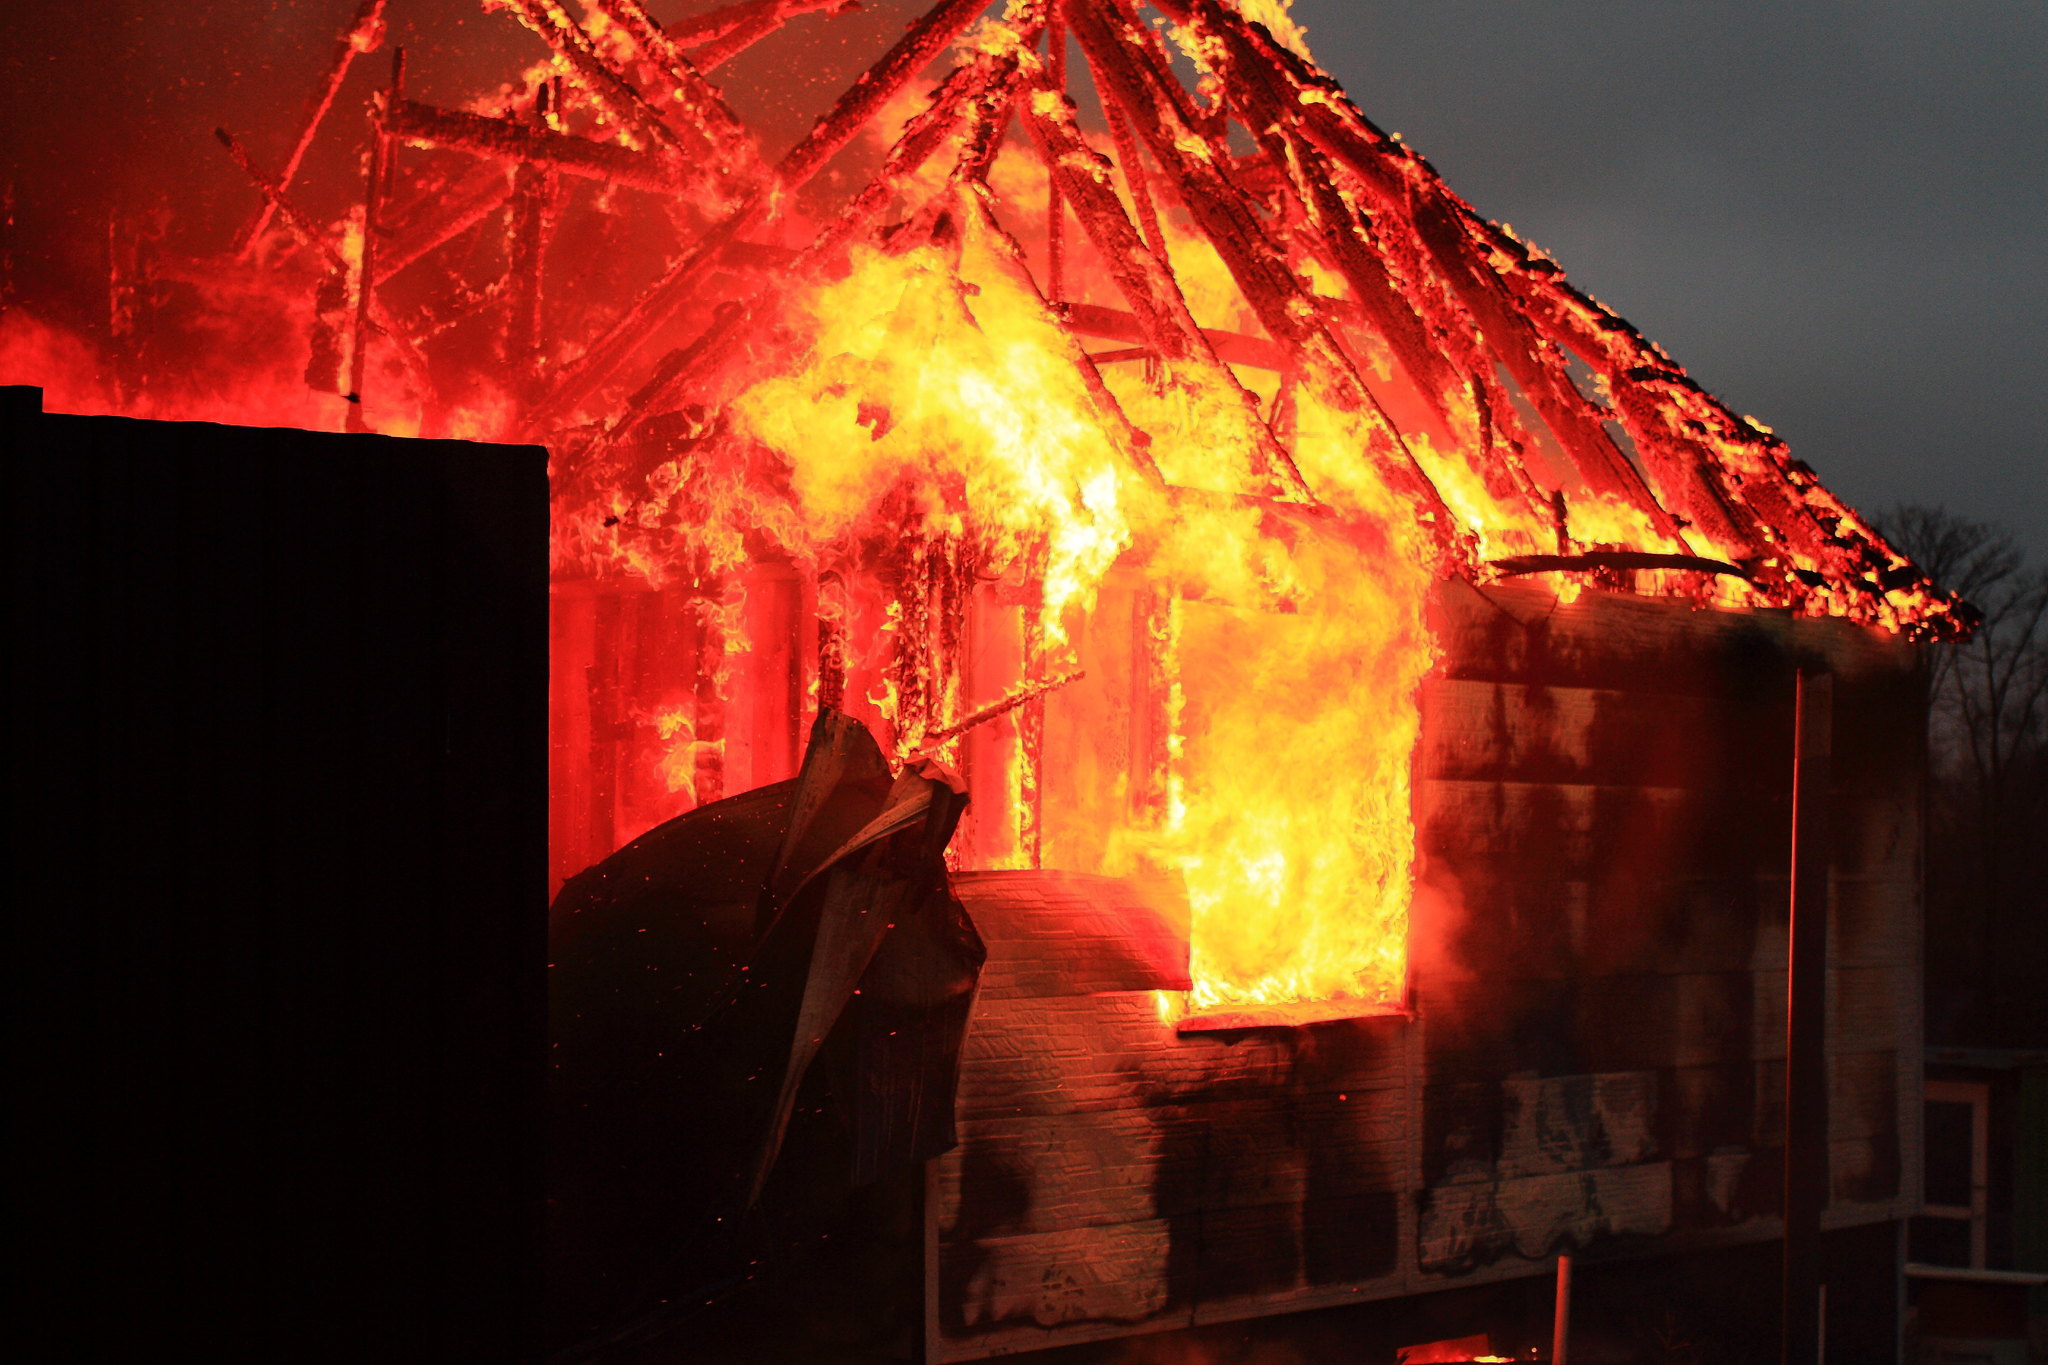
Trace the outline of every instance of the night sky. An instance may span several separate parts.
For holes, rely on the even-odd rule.
[[[1556,255],[1575,281],[1661,343],[1706,386],[1780,431],[1833,489],[1867,511],[1915,499],[2006,524],[2042,554],[2048,546],[2048,5],[2039,0],[1735,0],[1709,5],[1581,0],[1441,0],[1427,5],[1295,0],[1316,55],[1379,124],[1404,134],[1469,201]],[[255,202],[209,137],[216,122],[247,132],[259,155],[273,152],[357,0],[167,6],[93,1],[60,7],[6,6],[0,92],[5,111],[10,303],[53,316],[86,309],[112,203],[176,202],[182,246],[198,251],[225,238]],[[507,16],[482,16],[474,0],[390,0],[395,37],[411,49],[414,92],[451,102],[540,52]],[[881,0],[856,19],[820,21],[803,71],[734,64],[776,104],[805,119],[831,99],[822,81],[880,51],[909,0]],[[343,104],[356,110],[384,60],[362,62]],[[324,153],[329,170],[345,168],[351,152],[336,141]],[[711,6],[709,0],[655,5],[662,17]]]

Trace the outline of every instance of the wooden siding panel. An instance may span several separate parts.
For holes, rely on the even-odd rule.
[[[1835,877],[1830,930],[1831,957],[1840,965],[1912,964],[1916,959],[1920,892],[1918,882],[1908,878],[1866,878],[1837,872]]]
[[[1427,1274],[1454,1275],[1512,1256],[1533,1260],[1608,1237],[1660,1235],[1672,1226],[1672,1165],[1666,1161],[1649,1164],[1534,1176],[1478,1184],[1437,1187],[1424,1193],[1418,1237],[1418,1265]]]
[[[1674,975],[1628,975],[1440,982],[1419,997],[1430,1082],[1436,1084],[1478,1080],[1523,1071],[1560,1075],[1650,1070],[1766,1055],[1772,1046],[1782,1053],[1782,999],[1775,1007],[1762,999],[1759,975],[1743,971]],[[1773,1043],[1764,1033],[1775,1010],[1779,1035]]]
[[[1916,801],[1908,794],[1839,794],[1833,800],[1832,865],[1841,872],[1868,878],[1907,880],[1917,877],[1919,870],[1919,813]]]
[[[1428,1183],[1435,1187],[1641,1163],[1659,1155],[1659,1081],[1653,1071],[1615,1074],[1509,1078],[1496,1082],[1425,1089],[1427,1145],[1433,1158]]]
[[[1158,1103],[1198,1094],[1208,1099],[1253,1098],[1284,1092],[1312,1093],[1399,1088],[1402,1077],[1402,1033],[1409,1021],[1397,1016],[1334,1021],[1309,1027],[1179,1035],[1162,1021],[1152,992],[1066,998],[979,1000],[965,1040],[958,1105],[963,1120],[1010,1115],[1071,1113]]]
[[[1908,997],[1917,969],[1912,966],[1837,967],[1830,972],[1829,1011],[1827,1038],[1830,1051],[1853,1052],[1895,1048],[1900,1042],[1900,1001]]]
[[[1781,792],[1704,792],[1695,788],[1466,780],[1427,778],[1417,784],[1418,851],[1457,869],[1459,881],[1482,886],[1547,878],[1613,876],[1619,869],[1640,869],[1665,879],[1717,880],[1782,875],[1789,849],[1789,799]]]
[[[1444,586],[1435,605],[1446,665],[1422,690],[1426,729],[1417,760],[1418,881],[1413,968],[1415,1018],[1181,1037],[1161,1022],[1147,979],[1116,975],[1117,914],[1085,927],[991,923],[991,972],[969,1036],[961,1094],[963,1147],[942,1161],[935,1186],[943,1286],[941,1359],[965,1358],[1379,1294],[1533,1273],[1560,1249],[1765,1236],[1780,1202],[1792,659],[1821,660],[1835,671],[1834,883],[1829,1017],[1834,1218],[1895,1217],[1917,1133],[1917,754],[1895,736],[1917,714],[1910,651],[1874,630],[1771,613],[1709,612],[1600,592],[1561,607],[1545,588]]]
[[[1800,619],[1777,611],[1691,610],[1667,600],[1588,590],[1575,603],[1560,604],[1551,590],[1537,585],[1496,584],[1483,587],[1450,581],[1433,596],[1431,623],[1445,660],[1442,676],[1463,679],[1611,688],[1656,696],[1745,697],[1774,680],[1774,665],[1782,665],[1787,682],[1793,651],[1816,657],[1840,675],[1884,682],[1911,675],[1911,648],[1884,632],[1837,620]]]
[[[941,1239],[951,1243],[1058,1228],[1191,1215],[1208,1210],[1349,1197],[1401,1187],[1407,1104],[1401,1091],[1359,1091],[1184,1103],[1076,1114],[985,1119],[961,1125],[961,1144],[973,1163],[950,1158],[937,1168]],[[984,1199],[984,1187],[1008,1191],[995,1200]]]
[[[988,949],[979,987],[981,999],[1042,998],[1165,989],[1186,991],[1192,984],[1188,976],[1188,908],[1184,890],[1177,881],[1128,879],[1048,870],[955,873],[952,884]]]
[[[1661,1117],[1668,1152],[1676,1159],[1702,1158],[1749,1146],[1754,1131],[1757,1081],[1755,1063],[1742,1060],[1677,1067],[1662,1075],[1664,1107]]]

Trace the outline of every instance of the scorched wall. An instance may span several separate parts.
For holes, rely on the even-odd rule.
[[[1054,872],[978,874],[957,885],[991,953],[965,1048],[958,1146],[930,1172],[927,1309],[931,1358],[951,1360],[1541,1273],[1556,1253],[1638,1258],[1773,1238],[1779,1231],[1793,674],[1800,667],[1832,677],[1827,1044],[1831,1227],[1896,1220],[1915,1206],[1918,1157],[1920,746],[1920,683],[1911,649],[1869,627],[1591,592],[1566,605],[1545,587],[1447,584],[1431,604],[1443,658],[1425,687],[1415,809],[1422,856],[1412,932],[1410,1014],[1296,1027],[1177,1033],[1158,1008],[1182,965],[1157,928],[1175,914],[1158,896]]]

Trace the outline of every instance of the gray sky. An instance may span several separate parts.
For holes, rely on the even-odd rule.
[[[1944,503],[1965,515],[2003,522],[2039,553],[2048,552],[2048,4],[2040,0],[1742,0],[1682,5],[1651,0],[1437,0],[1429,5],[1295,0],[1315,54],[1375,122],[1402,133],[1485,216],[1506,221],[1557,257],[1572,279],[1666,347],[1705,387],[1776,428],[1836,492],[1870,512],[1902,500]]]

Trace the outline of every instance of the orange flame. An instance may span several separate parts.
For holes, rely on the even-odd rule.
[[[554,52],[490,96],[414,124],[398,163],[410,177],[379,219],[362,210],[259,240],[254,261],[145,263],[137,241],[118,242],[110,360],[18,310],[0,321],[0,364],[10,380],[42,380],[56,409],[341,428],[353,402],[330,390],[350,346],[367,346],[369,410],[385,433],[549,441],[555,453],[557,574],[677,591],[691,616],[681,675],[607,713],[644,785],[676,808],[780,775],[764,730],[796,725],[829,698],[880,727],[900,759],[924,750],[967,769],[976,802],[953,856],[962,866],[1044,866],[1182,878],[1192,907],[1193,992],[1169,1012],[1323,1001],[1383,1008],[1401,999],[1415,846],[1408,770],[1419,732],[1417,687],[1435,660],[1422,604],[1444,572],[1485,579],[1498,558],[1603,549],[1741,560],[1756,579],[1661,568],[1605,579],[1574,569],[1547,575],[1565,601],[1590,586],[1857,617],[1899,630],[1953,611],[1757,424],[1728,413],[1620,321],[1565,286],[1547,257],[1469,213],[1398,140],[1381,140],[1315,72],[1286,0],[1240,0],[1258,32],[1203,18],[1177,30],[1212,115],[1228,106],[1230,64],[1268,40],[1294,50],[1267,74],[1294,82],[1275,119],[1324,119],[1249,157],[1192,124],[1158,153],[1271,186],[1273,291],[1329,337],[1313,357],[1250,292],[1213,231],[1137,152],[1110,177],[1076,141],[1053,164],[1128,204],[1144,245],[1111,248],[1069,208],[1046,212],[1055,171],[1014,131],[970,171],[971,119],[942,125],[944,150],[897,169],[863,227],[826,251],[811,202],[733,126],[689,122],[719,102],[695,74],[597,13],[580,39],[566,8],[532,6],[530,27]],[[1529,335],[1550,409],[1499,378],[1483,332],[1402,215],[1426,200]],[[1042,4],[1016,0],[1008,17],[957,37],[965,73],[1011,63],[1019,119],[1068,120],[1025,31]],[[1080,313],[1137,331],[1132,254],[1216,348],[1084,339]],[[377,326],[345,327],[365,263],[412,234],[468,194],[477,214],[376,286]],[[868,109],[866,152],[894,156],[940,109],[912,69]],[[1379,327],[1329,243],[1380,253],[1415,337]],[[150,352],[135,322],[150,289],[183,299],[179,339]],[[1305,158],[1338,144],[1377,155],[1378,181],[1333,152],[1316,164],[1335,197],[1284,193]],[[549,241],[579,256],[575,287],[543,286]],[[1605,478],[1590,475],[1587,432],[1619,433]],[[665,396],[646,370],[664,355],[689,361]],[[724,230],[744,249],[681,267]],[[684,308],[654,311],[675,280],[701,287]],[[585,363],[597,378],[558,403],[551,390]],[[584,267],[639,252],[643,276]],[[607,328],[658,318],[608,353]],[[637,193],[655,205],[629,232],[624,204]],[[1565,348],[1595,381],[1572,393]],[[504,175],[449,169],[472,152]],[[754,595],[750,577],[772,569],[784,587]],[[796,663],[799,618],[820,641]],[[1438,379],[1414,355],[1439,346]]]

